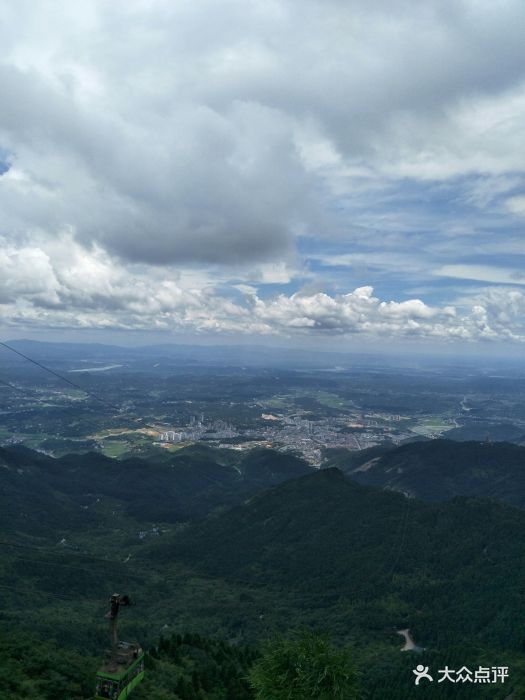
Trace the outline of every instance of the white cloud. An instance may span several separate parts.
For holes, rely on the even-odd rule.
[[[525,271],[519,269],[503,268],[497,266],[464,264],[457,264],[453,265],[446,265],[434,271],[434,275],[439,276],[501,284],[525,285]]]
[[[507,207],[510,212],[517,215],[521,217],[525,217],[525,195],[519,195],[512,197],[508,198],[506,202]]]
[[[520,0],[430,0],[422,4],[399,0],[295,0],[217,1],[125,0],[42,3],[0,0],[0,152],[11,168],[0,176],[0,300],[4,323],[232,331],[256,333],[329,333],[471,338],[504,337],[503,311],[479,302],[475,311],[405,297],[400,285],[433,276],[519,285],[524,283],[511,264],[457,264],[458,238],[463,237],[461,252],[470,250],[480,222],[446,221],[429,206],[418,215],[406,178],[423,188],[436,180],[451,181],[473,173],[479,176],[466,201],[482,209],[507,196],[498,215],[523,215],[522,175],[525,158],[525,45],[522,34],[525,6]],[[299,237],[315,239],[310,259],[321,264],[326,289],[344,264],[355,274],[355,285],[368,283],[372,274],[395,280],[399,291],[380,301],[366,285],[349,294],[329,295],[312,288],[267,298],[260,285],[285,285],[314,278],[296,244]],[[500,234],[475,237],[480,251],[520,251],[520,232]],[[508,336],[521,337],[512,312],[508,311]],[[322,249],[326,239],[345,243],[345,248]],[[510,296],[497,303],[516,307]]]
[[[0,250],[0,304],[12,301],[20,296],[44,303],[52,303],[56,300],[57,291],[60,286],[48,256],[44,251],[38,248],[25,247],[18,249],[8,246]]]
[[[15,153],[14,165],[20,178],[0,178],[0,203],[7,216],[4,234],[26,235],[36,228],[53,235],[67,227],[86,244],[95,241],[125,258],[158,264],[188,260],[229,262],[275,258],[291,250],[296,232],[320,215],[322,182],[381,173],[390,177],[436,178],[474,171],[493,172],[522,169],[525,96],[523,88],[525,51],[521,31],[525,9],[517,0],[500,3],[478,2],[376,3],[281,0],[247,3],[235,0],[220,5],[210,0],[190,4],[160,0],[138,3],[90,1],[81,5],[59,0],[50,7],[29,2],[1,3],[5,19],[0,28],[3,56],[1,66],[0,145]]]
[[[367,338],[423,338],[444,341],[514,340],[525,341],[525,292],[514,289],[485,290],[457,305],[431,306],[416,298],[400,301],[379,299],[371,286],[360,287],[349,293],[334,295],[306,289],[293,294],[280,294],[267,298],[262,298],[255,286],[241,283],[234,286],[242,296],[232,297],[205,278],[182,279],[156,267],[140,266],[116,266],[107,253],[97,247],[87,251],[65,235],[60,245],[44,250],[40,248],[8,248],[0,257],[0,314],[4,327],[33,328],[41,327],[144,330],[168,332],[258,334],[292,336],[346,337],[358,334]]]

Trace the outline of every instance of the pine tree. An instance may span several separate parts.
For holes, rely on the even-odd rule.
[[[260,659],[249,673],[250,683],[255,692],[257,700],[313,700],[357,700],[362,697],[358,676],[348,650],[336,648],[325,636],[308,631],[303,631],[288,638],[280,637],[267,644]]]

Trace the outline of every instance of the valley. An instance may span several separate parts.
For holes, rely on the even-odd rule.
[[[0,451],[0,617],[6,657],[15,659],[26,637],[62,650],[79,676],[72,679],[56,664],[55,683],[62,683],[72,699],[86,698],[107,637],[104,615],[109,594],[117,590],[131,596],[134,604],[121,618],[122,637],[139,640],[149,651],[147,681],[134,693],[137,699],[223,700],[253,698],[245,677],[267,641],[305,629],[326,633],[337,647],[345,646],[360,672],[363,689],[372,699],[405,700],[416,697],[412,679],[415,660],[434,665],[507,666],[515,699],[525,692],[524,631],[520,624],[525,538],[525,453],[520,378],[494,386],[491,377],[448,369],[407,374],[373,367],[327,373],[318,368],[176,368],[170,360],[170,374],[157,374],[158,368],[125,369],[130,360],[105,350],[98,359],[104,371],[76,372],[86,389],[62,388],[59,377],[17,370],[2,392],[2,444]],[[507,698],[508,685],[480,687],[429,689],[426,697]],[[232,654],[227,675],[220,675],[217,659]],[[61,375],[69,366],[59,357],[52,366]],[[488,426],[510,443],[483,435]],[[37,698],[55,699],[39,686]],[[491,395],[490,411],[484,391]]]

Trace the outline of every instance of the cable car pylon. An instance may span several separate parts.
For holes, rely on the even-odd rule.
[[[144,679],[144,652],[138,643],[119,641],[118,636],[118,617],[120,606],[128,606],[132,604],[129,596],[115,593],[110,597],[110,609],[106,616],[109,620],[110,648],[107,653],[105,662],[98,671],[96,677],[96,700],[125,700],[136,686]]]

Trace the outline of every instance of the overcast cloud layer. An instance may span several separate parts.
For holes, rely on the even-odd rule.
[[[199,0],[67,1],[0,0],[0,330],[6,337],[40,328],[86,328],[201,333],[415,338],[436,340],[518,342],[525,341],[525,41],[525,6],[521,0],[352,1],[328,0]]]

